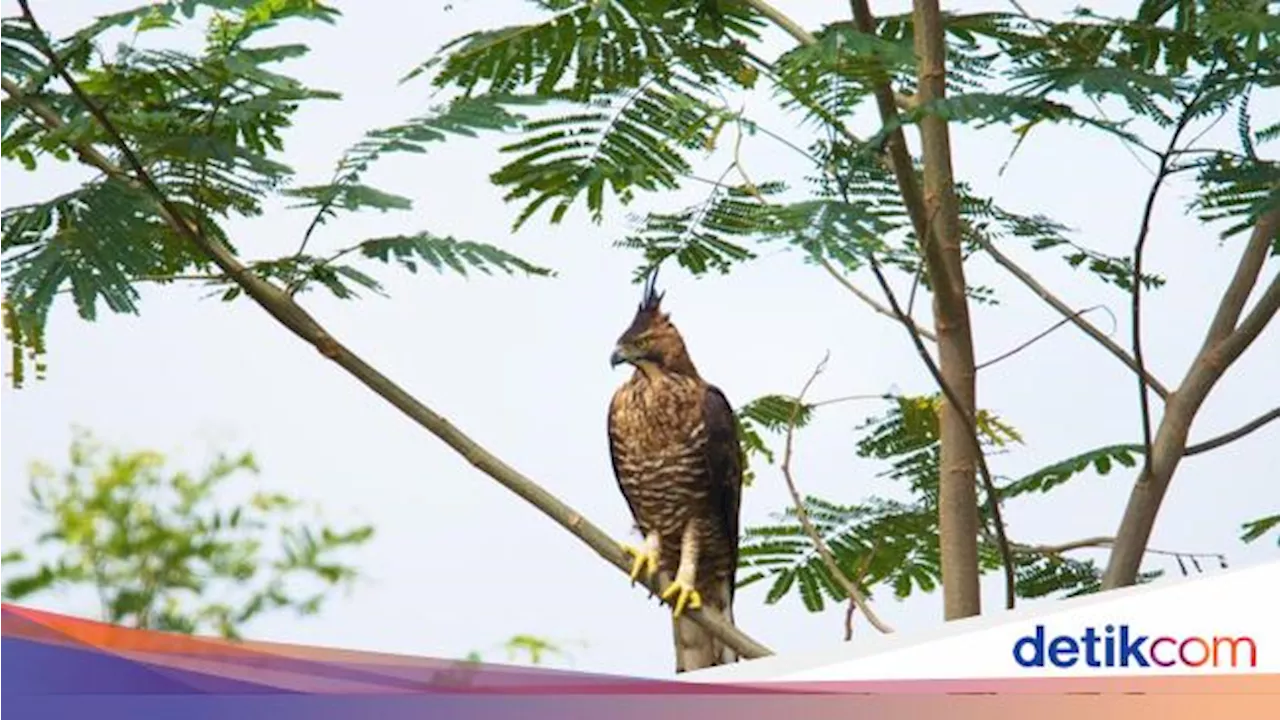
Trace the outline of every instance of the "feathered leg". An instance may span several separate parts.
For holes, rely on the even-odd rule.
[[[674,637],[676,656],[676,672],[681,673],[737,661],[736,653],[692,620],[681,615],[686,604],[693,608],[703,607],[703,595],[695,588],[698,584],[697,572],[699,551],[697,525],[691,521],[682,538],[681,558],[675,581],[663,593],[663,599],[676,598],[673,613]],[[715,578],[702,582],[703,589],[708,592],[707,604],[722,613],[732,623],[733,576],[726,579]]]
[[[674,597],[674,617],[678,618],[686,606],[696,609],[702,606],[702,598],[696,588],[699,548],[696,521],[690,521],[686,526],[682,536],[680,559],[675,579],[662,593],[662,600],[670,600]]]

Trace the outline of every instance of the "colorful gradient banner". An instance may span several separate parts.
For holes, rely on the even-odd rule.
[[[1159,712],[1161,720],[1197,719],[1229,713],[1231,718],[1274,717],[1280,702],[1280,675],[1258,675],[842,682],[689,683],[254,642],[241,643],[129,629],[8,605],[3,605],[3,694],[12,719],[89,717],[98,720],[133,718],[269,718],[276,720],[351,718],[394,720],[401,718],[509,718],[516,720],[591,717],[637,720],[732,717],[738,720],[869,717],[906,720],[919,717],[1068,719],[1134,716],[1137,712]]]

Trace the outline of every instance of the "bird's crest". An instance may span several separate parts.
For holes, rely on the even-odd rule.
[[[655,265],[650,271],[645,280],[642,299],[638,309],[640,313],[646,312],[655,313],[659,310],[661,301],[666,293],[657,292],[656,285],[660,265]]]

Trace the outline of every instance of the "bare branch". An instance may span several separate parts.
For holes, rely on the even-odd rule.
[[[1138,372],[1138,366],[1134,359],[1119,345],[1073,310],[1025,270],[1004,254],[985,238],[979,236],[976,241],[996,262],[1013,275],[1039,297],[1065,317],[1133,371]],[[1148,386],[1163,400],[1168,400],[1169,390],[1153,375],[1144,369],[1143,376]]]
[[[816,252],[813,256],[828,274],[858,299],[878,313],[897,320],[896,315],[850,281],[826,258]],[[744,182],[747,192],[762,205],[769,205],[768,200],[758,192],[757,185],[752,181],[743,164],[740,155],[742,135],[740,131],[735,147],[733,167],[737,169]],[[932,341],[936,342],[936,336],[930,331],[916,325],[917,332]]]
[[[856,297],[878,313],[893,319],[898,319],[891,309],[885,307],[868,294],[854,285],[836,268],[825,257],[817,256],[819,264],[840,284]],[[921,326],[909,317],[907,322],[911,322],[916,332],[926,339],[936,343],[937,339],[935,333]]]
[[[1205,81],[1186,105],[1174,128],[1165,151],[1160,154],[1156,174],[1148,193],[1142,213],[1140,227],[1134,248],[1133,271],[1131,279],[1131,317],[1132,351],[1136,367],[1134,372],[1139,394],[1143,444],[1146,451],[1144,461],[1150,463],[1152,443],[1152,422],[1143,352],[1141,327],[1142,273],[1145,247],[1150,233],[1150,225],[1159,192],[1168,176],[1168,168],[1179,139],[1191,120],[1193,111],[1208,83],[1207,76]]]
[[[974,369],[980,370],[995,364],[1012,356],[1024,350],[1074,319],[1094,310],[1100,309],[1104,306],[1093,306],[1081,310],[1059,321],[1047,329],[1014,348],[990,360],[977,364]]]
[[[804,397],[813,383],[825,368],[830,356],[829,351],[816,367],[802,388],[793,405],[787,428],[781,470],[794,504],[799,522],[817,551],[824,565],[848,596],[873,626],[882,633],[890,633],[894,630],[882,621],[872,610],[854,581],[847,577],[841,569],[827,544],[810,521],[803,499],[794,480],[791,469],[791,463],[796,422]]]
[[[1018,552],[1037,554],[1049,556],[1056,556],[1076,550],[1110,548],[1116,543],[1115,537],[1105,536],[1095,536],[1053,545],[1037,545],[1014,542],[1011,546]],[[1225,565],[1226,557],[1224,553],[1208,553],[1165,550],[1153,548],[1146,548],[1146,554],[1193,558],[1208,558],[1217,559]]]
[[[1280,418],[1280,407],[1276,407],[1242,426],[1226,433],[1203,442],[1188,446],[1183,454],[1186,457],[1210,451],[1219,448],[1244,437],[1263,427],[1273,421]]]
[[[852,581],[855,586],[860,586],[880,546],[880,538],[878,537],[874,540],[871,548],[864,557]],[[854,615],[857,608],[857,601],[851,596],[845,614],[845,631],[844,640],[847,642],[852,640]]]
[[[24,15],[40,39],[41,50],[52,66],[125,157],[132,175],[86,145],[71,146],[82,160],[110,176],[146,190],[156,203],[157,211],[174,232],[200,249],[257,303],[296,336],[315,347],[325,357],[335,362],[360,382],[459,453],[467,461],[528,502],[588,545],[600,556],[624,573],[630,572],[630,560],[619,544],[594,524],[532,480],[515,470],[345,347],[280,288],[249,271],[227,248],[205,234],[199,225],[187,219],[155,183],[114,124],[84,92],[49,45],[44,33],[30,11],[28,0],[18,0]],[[736,628],[719,613],[704,607],[687,615],[746,659],[771,655],[771,651]],[[6,78],[2,88],[36,115],[50,132],[60,130],[65,124],[59,116],[37,99],[24,94]],[[655,580],[644,581],[651,593],[661,592]]]

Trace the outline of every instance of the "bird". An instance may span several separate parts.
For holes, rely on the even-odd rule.
[[[608,437],[614,474],[644,543],[621,547],[633,561],[630,576],[633,584],[643,572],[650,579],[660,573],[672,579],[660,596],[671,604],[677,674],[738,661],[735,651],[689,618],[685,608],[713,607],[731,622],[739,547],[739,522],[744,461],[733,408],[722,391],[702,378],[691,359],[682,336],[660,305],[665,294],[656,292],[656,269],[646,278],[642,299],[629,326],[620,336],[609,360],[612,368],[628,364],[634,372],[613,394],[608,411]]]

